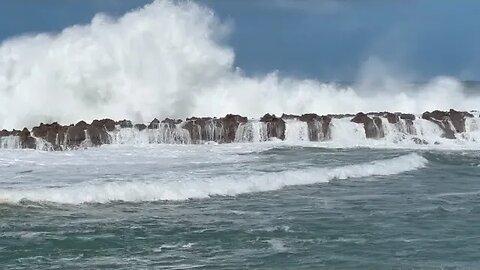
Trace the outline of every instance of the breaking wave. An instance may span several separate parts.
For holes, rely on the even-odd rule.
[[[16,128],[32,126],[42,122],[74,123],[82,119],[87,121],[104,117],[119,119],[127,118],[140,123],[158,117],[218,116],[233,113],[256,117],[267,112],[279,114],[314,112],[319,114],[385,110],[418,113],[428,110],[455,108],[461,110],[477,109],[480,102],[479,96],[467,97],[463,84],[453,78],[441,77],[422,85],[404,85],[391,78],[382,77],[380,86],[366,78],[356,86],[342,86],[327,84],[314,80],[302,80],[280,76],[275,72],[266,75],[246,76],[234,64],[234,51],[224,41],[230,30],[229,25],[220,21],[212,10],[192,2],[157,1],[115,19],[101,13],[94,17],[90,24],[69,27],[58,33],[46,33],[17,37],[3,42],[0,47],[0,128]]]
[[[0,201],[6,203],[17,203],[23,200],[39,202],[49,202],[67,204],[96,203],[106,203],[114,201],[138,202],[145,201],[174,200],[200,199],[215,196],[233,196],[246,193],[273,191],[289,186],[325,183],[335,179],[343,179],[393,175],[418,169],[426,166],[428,161],[419,154],[413,153],[394,158],[366,163],[338,167],[298,170],[258,174],[243,176],[239,175],[221,176],[210,179],[167,180],[161,179],[154,182],[113,182],[101,184],[80,184],[57,188],[15,189],[0,191]]]

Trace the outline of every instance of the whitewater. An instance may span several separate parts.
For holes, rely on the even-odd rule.
[[[227,41],[233,25],[219,19],[213,10],[192,1],[156,1],[118,17],[98,13],[89,24],[71,26],[57,33],[26,34],[3,41],[0,48],[0,268],[13,269],[320,269],[477,269],[479,265],[480,223],[480,132],[479,95],[455,78],[439,77],[423,83],[405,83],[393,76],[362,70],[356,83],[340,84],[285,76],[276,71],[266,74],[247,75],[235,63],[235,51]],[[216,118],[186,118],[191,116]]]
[[[90,121],[101,118],[128,119],[137,122],[147,122],[154,118],[204,116],[223,116],[230,112],[250,117],[257,117],[266,113],[293,113],[298,114],[310,112],[319,114],[382,111],[421,113],[428,110],[447,110],[451,108],[468,111],[478,109],[480,97],[468,91],[462,82],[450,77],[437,77],[426,83],[416,84],[405,83],[385,72],[385,67],[380,77],[377,69],[367,68],[359,72],[358,83],[345,86],[308,79],[281,76],[276,72],[247,76],[235,63],[234,48],[229,47],[226,42],[229,32],[234,30],[231,25],[218,19],[212,10],[190,1],[157,1],[119,17],[111,17],[105,14],[97,14],[89,24],[71,26],[58,33],[42,33],[11,38],[0,44],[0,129],[31,127],[42,122],[76,123],[81,120]]]

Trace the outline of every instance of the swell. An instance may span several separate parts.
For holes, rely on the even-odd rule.
[[[100,184],[81,184],[55,188],[21,189],[0,190],[0,202],[7,203],[18,203],[24,200],[38,202],[48,202],[64,204],[105,203],[116,201],[135,202],[149,201],[201,199],[216,196],[234,196],[247,193],[273,191],[289,186],[308,185],[328,182],[335,179],[345,179],[378,176],[385,176],[403,173],[425,167],[428,162],[423,156],[415,153],[409,154],[389,159],[338,167],[295,170],[249,175],[233,175],[221,176],[210,179],[193,179],[183,180],[161,179],[155,181],[145,182],[141,181],[115,182]]]

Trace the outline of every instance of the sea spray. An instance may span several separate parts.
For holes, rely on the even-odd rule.
[[[422,112],[426,110],[455,108],[461,110],[477,109],[480,100],[479,96],[467,96],[461,83],[454,78],[440,77],[421,85],[388,84],[387,88],[362,90],[363,85],[343,86],[281,76],[276,72],[262,75],[246,76],[234,63],[234,49],[223,42],[231,29],[217,18],[212,10],[191,1],[163,1],[159,0],[117,18],[101,14],[96,15],[89,24],[72,26],[58,33],[43,33],[12,38],[0,44],[0,128],[31,127],[41,122],[75,123],[81,120],[91,121],[96,118],[130,119],[139,122],[145,122],[157,117],[221,116],[231,112],[254,118],[267,112],[278,114],[314,112],[319,114],[367,111],[389,111]]]

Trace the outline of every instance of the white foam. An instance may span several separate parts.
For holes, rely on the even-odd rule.
[[[394,158],[366,163],[330,168],[318,168],[299,170],[292,170],[269,173],[256,173],[248,175],[230,175],[204,179],[200,178],[172,179],[159,179],[152,181],[121,181],[98,184],[84,183],[55,188],[42,188],[30,189],[26,188],[6,189],[0,190],[0,198],[1,202],[15,203],[24,200],[72,204],[91,203],[105,203],[113,201],[127,201],[131,202],[169,200],[181,200],[207,198],[213,196],[233,196],[246,193],[271,191],[280,189],[287,186],[302,185],[307,185],[327,182],[334,179],[342,179],[392,175],[422,168],[427,164],[427,160],[418,154],[413,153]]]
[[[358,85],[347,87],[310,80],[282,77],[277,72],[247,76],[234,65],[234,50],[223,42],[230,29],[216,18],[213,11],[192,1],[157,1],[115,19],[98,13],[89,24],[69,27],[58,33],[44,33],[13,38],[4,42],[0,46],[0,128],[11,128],[31,127],[40,123],[56,121],[63,124],[75,123],[80,120],[90,121],[98,118],[130,119],[136,122],[145,122],[157,117],[223,116],[230,112],[250,117],[258,117],[266,112],[278,114],[314,112],[318,114],[339,113],[351,113],[361,111],[398,111],[418,113],[428,110],[454,108],[460,110],[478,109],[480,98],[476,96],[467,96],[461,83],[453,78],[441,77],[419,86],[397,83],[386,76],[364,72]],[[372,77],[389,83],[372,81]],[[53,102],[55,106],[44,106]]]

